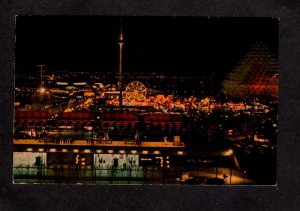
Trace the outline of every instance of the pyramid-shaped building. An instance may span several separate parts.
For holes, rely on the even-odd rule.
[[[252,47],[248,53],[243,57],[237,65],[227,77],[223,82],[223,92],[227,97],[232,98],[240,98],[244,99],[251,98],[269,98],[278,99],[278,69],[279,67],[277,58],[271,54],[263,42],[257,41]]]

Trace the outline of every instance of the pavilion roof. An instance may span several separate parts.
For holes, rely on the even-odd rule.
[[[144,121],[149,122],[182,122],[182,117],[180,115],[176,114],[149,114],[145,117]]]
[[[101,120],[104,121],[139,121],[137,116],[135,114],[127,112],[108,112],[110,113],[106,113],[102,116]]]
[[[48,119],[49,115],[48,112],[44,111],[16,111],[15,114],[15,119]]]
[[[91,120],[95,119],[95,117],[94,113],[88,112],[63,112],[58,115],[58,119],[67,120]]]

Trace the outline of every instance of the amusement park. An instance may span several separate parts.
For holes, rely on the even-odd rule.
[[[133,33],[140,33],[135,24],[144,23],[140,30],[144,33],[151,29],[153,43],[164,42],[159,40],[168,36],[167,30],[158,35],[150,28],[151,18],[139,21],[134,18],[105,18],[105,24],[113,26],[109,35],[115,34],[108,49],[115,49],[102,54],[113,57],[106,63],[114,63],[112,70],[106,71],[86,71],[58,70],[49,60],[34,60],[29,72],[22,70],[22,65],[17,66],[15,78],[13,177],[15,183],[112,184],[170,184],[193,185],[276,185],[278,79],[278,57],[263,39],[255,37],[246,45],[244,52],[239,55],[227,72],[217,73],[211,71],[199,74],[187,72],[179,73],[141,70],[130,72],[130,55],[140,48],[131,47],[149,40],[139,40]],[[23,16],[17,23],[17,52],[22,52],[26,38],[24,26],[33,19]],[[185,26],[187,19],[173,19],[165,21],[170,26],[171,34],[180,26]],[[39,17],[32,23],[58,23],[49,17]],[[207,30],[212,30],[215,23],[224,24],[218,20],[205,20]],[[146,49],[155,51],[153,58],[159,53],[150,44]],[[69,23],[69,28],[73,26],[71,20],[62,20]],[[19,53],[17,57],[17,64],[23,54]],[[48,48],[36,45],[44,51]],[[47,40],[49,35],[41,35]],[[181,45],[176,37],[176,45]],[[168,67],[167,62],[160,65]],[[168,49],[174,48],[170,43]]]

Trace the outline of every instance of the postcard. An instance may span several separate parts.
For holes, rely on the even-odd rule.
[[[13,157],[13,183],[56,184],[94,184],[98,185],[119,184],[141,185],[154,184],[203,185],[276,185],[278,80],[278,33],[279,21],[275,18],[160,17],[115,16],[16,16],[16,52]]]

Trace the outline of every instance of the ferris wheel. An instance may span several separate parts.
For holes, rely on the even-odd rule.
[[[126,100],[127,101],[137,101],[146,99],[147,88],[146,87],[144,84],[138,81],[134,81],[130,83],[126,86],[125,92]]]

